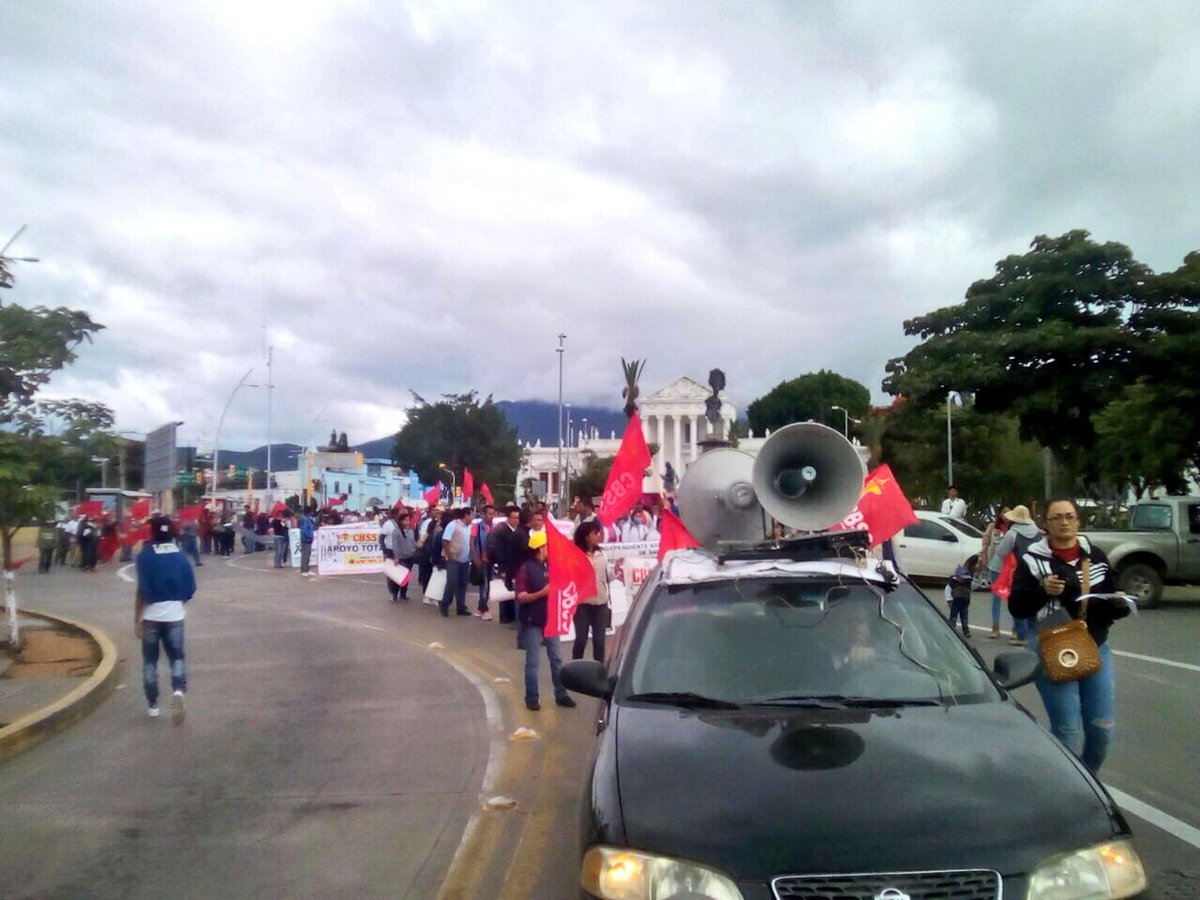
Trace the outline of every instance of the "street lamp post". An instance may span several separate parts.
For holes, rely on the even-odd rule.
[[[567,455],[564,473],[564,479],[563,500],[569,505],[571,501],[570,484],[571,449],[572,443],[572,429],[571,408],[571,404],[566,404],[566,433]],[[568,505],[566,512],[570,513],[570,508]]]
[[[953,473],[953,449],[951,407],[953,397],[955,392],[948,391],[946,401],[947,446],[947,482],[948,486],[954,484]]]
[[[848,411],[844,408],[838,405],[832,405],[831,410],[843,411],[844,424],[843,427],[844,436],[848,438],[848,426],[849,422],[854,422],[856,425],[861,423],[862,420],[849,416]]]
[[[563,472],[563,379],[564,341],[567,336],[564,332],[558,334],[559,347],[556,349],[559,359],[558,423],[558,454],[556,474],[556,489],[558,493],[559,503],[556,510],[561,516],[562,512],[561,502],[562,498]]]
[[[242,386],[259,387],[255,384],[246,385],[246,380],[254,370],[252,366],[242,377],[231,392],[219,419],[213,446],[213,472],[212,493],[216,495],[219,476],[219,441],[224,419],[237,392]]]

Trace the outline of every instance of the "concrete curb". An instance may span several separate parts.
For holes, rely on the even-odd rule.
[[[80,631],[87,635],[100,651],[101,659],[92,675],[83,683],[62,697],[39,710],[24,716],[0,729],[0,762],[31,748],[45,739],[69,727],[96,707],[112,691],[116,681],[118,654],[112,640],[102,631],[83,622],[27,608],[25,612]]]

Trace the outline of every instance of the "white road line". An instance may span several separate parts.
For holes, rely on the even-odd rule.
[[[1149,662],[1196,672],[1200,672],[1200,665],[1192,664],[1158,657],[1114,649],[1110,648],[1113,655]],[[986,626],[979,626],[971,625],[972,630],[989,631]],[[1012,636],[1012,631],[1000,630],[1001,635]]]
[[[1183,669],[1196,672],[1200,672],[1200,665],[1191,664],[1152,656],[1117,650],[1113,649],[1111,652],[1115,655]]]
[[[128,574],[130,569],[134,568],[136,564],[134,563],[130,563],[117,570],[118,577],[127,582],[131,583],[135,583],[136,579]]]
[[[1160,810],[1106,784],[1106,789],[1122,810],[1135,816],[1166,832],[1200,850],[1200,830]]]

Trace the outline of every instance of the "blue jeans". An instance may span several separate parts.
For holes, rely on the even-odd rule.
[[[481,564],[481,581],[479,587],[479,595],[477,608],[480,613],[487,612],[489,608],[490,586],[490,573],[492,568],[491,564]]]
[[[187,684],[184,645],[184,622],[160,622],[143,620],[142,652],[143,662],[143,685],[146,698],[150,706],[156,706],[158,699],[157,666],[159,658],[160,644],[165,649],[170,666],[172,691],[186,691]]]
[[[968,615],[969,603],[969,599],[952,599],[950,605],[949,621],[953,629],[957,618],[961,621],[962,634],[969,634]]]
[[[1019,640],[1027,640],[1030,634],[1034,629],[1032,624],[1034,620],[1013,617],[1013,635]]]
[[[442,600],[439,605],[443,612],[447,612],[452,599],[455,603],[457,612],[465,614],[469,612],[466,602],[466,593],[469,581],[470,563],[451,560],[446,562],[446,572],[447,578]]]
[[[1106,642],[1098,647],[1103,666],[1100,671],[1079,681],[1055,684],[1042,673],[1035,682],[1050,721],[1050,730],[1065,746],[1078,756],[1094,775],[1098,772],[1106,757],[1115,727],[1115,679],[1111,651]],[[1028,639],[1028,648],[1037,653],[1038,644],[1036,628],[1031,628]]]
[[[992,597],[992,605],[991,610],[992,624],[994,629],[998,629],[1001,621],[1001,598],[993,592]]]
[[[551,679],[556,700],[566,698],[568,694],[561,681],[560,672],[562,663],[559,651],[559,638],[545,638],[544,626],[521,624],[520,629],[521,645],[525,652],[525,701],[537,701],[539,697],[538,677],[540,648],[544,646],[549,660]]]
[[[276,535],[274,539],[275,554],[274,561],[274,567],[284,568],[288,551],[288,537],[281,535]]]
[[[194,565],[202,565],[199,551],[197,535],[188,534],[182,536],[181,541],[183,553],[192,558]]]

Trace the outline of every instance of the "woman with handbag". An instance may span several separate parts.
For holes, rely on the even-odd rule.
[[[581,523],[574,531],[574,542],[590,559],[594,568],[596,591],[594,595],[580,602],[576,608],[573,623],[575,633],[572,651],[572,660],[582,659],[587,645],[589,628],[592,636],[592,652],[594,661],[604,662],[606,630],[609,620],[609,568],[607,559],[601,548],[604,532],[603,527],[596,518]]]
[[[1009,603],[1013,616],[1038,619],[1029,637],[1029,649],[1039,652],[1043,665],[1036,684],[1050,720],[1052,733],[1097,774],[1106,756],[1115,725],[1115,674],[1107,638],[1111,623],[1130,614],[1129,602],[1113,596],[1079,599],[1088,594],[1112,594],[1115,583],[1105,554],[1079,534],[1079,509],[1073,498],[1059,497],[1047,501],[1045,515],[1047,536],[1028,548],[1015,569]]]

